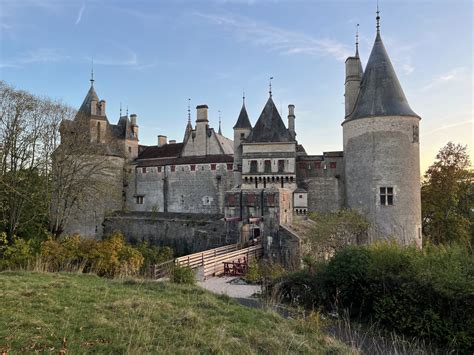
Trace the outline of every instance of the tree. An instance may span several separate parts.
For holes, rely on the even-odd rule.
[[[425,236],[425,240],[435,244],[460,243],[471,249],[473,244],[473,225],[472,220],[474,208],[474,191],[473,186],[474,176],[466,146],[450,142],[440,150],[433,165],[429,167],[425,174],[421,192],[422,196],[422,214],[423,232]]]

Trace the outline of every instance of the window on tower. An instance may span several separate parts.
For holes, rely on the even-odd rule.
[[[265,160],[264,163],[264,169],[265,173],[271,173],[271,160]]]
[[[392,205],[394,204],[394,200],[393,187],[380,187],[380,204],[383,206],[387,206]]]
[[[250,163],[250,172],[253,173],[257,173],[258,169],[258,164],[257,160],[252,160]]]
[[[283,173],[285,168],[285,160],[278,160],[278,171],[279,173]]]

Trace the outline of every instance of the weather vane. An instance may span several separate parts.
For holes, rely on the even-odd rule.
[[[274,78],[273,76],[269,78],[269,93],[271,99],[272,96],[272,81]]]

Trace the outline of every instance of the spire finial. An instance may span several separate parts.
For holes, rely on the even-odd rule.
[[[120,101],[120,117],[122,117],[122,104]]]
[[[243,101],[243,105],[245,105],[245,90],[243,90],[243,96],[242,97]]]
[[[189,97],[188,100],[188,109],[187,107],[188,115],[188,123],[192,122],[191,121],[191,116],[190,103],[191,99]]]
[[[269,95],[271,99],[272,96],[272,81],[274,78],[275,77],[270,77],[269,80]]]
[[[218,110],[219,118],[219,123],[218,134],[222,135],[221,126],[221,112],[222,111]]]
[[[93,62],[93,58],[92,56],[91,63],[91,76],[90,83],[91,81],[91,86],[93,86],[95,80],[94,79],[94,73]]]
[[[356,57],[359,57],[359,24],[357,24],[356,31]]]
[[[127,104],[126,111],[126,115],[128,118],[129,112],[128,106]]]
[[[381,32],[380,31],[380,17],[379,4],[378,0],[377,1],[377,8],[376,15],[377,13],[376,19],[376,23],[377,33]]]

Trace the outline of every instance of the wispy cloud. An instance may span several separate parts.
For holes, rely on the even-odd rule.
[[[474,124],[474,120],[472,119],[470,120],[462,121],[447,125],[443,125],[427,132],[423,133],[423,136],[429,135],[436,132],[448,130],[455,127],[466,125],[472,125]]]
[[[39,49],[30,50],[23,56],[19,59],[19,63],[23,64],[42,63],[46,63],[51,62],[55,63],[63,61],[70,58],[69,56],[65,55],[56,49],[50,48],[37,48]]]
[[[412,74],[415,69],[411,64],[407,63],[405,63],[402,67],[403,73],[406,75],[408,75]]]
[[[435,78],[429,83],[422,88],[422,91],[427,91],[434,88],[441,86],[447,83],[460,80],[462,78],[462,74],[466,71],[466,67],[457,67]]]
[[[79,10],[75,24],[76,25],[77,25],[81,22],[82,18],[85,8],[86,6],[84,1],[80,9]]]
[[[352,54],[352,48],[335,40],[326,38],[316,38],[302,33],[291,31],[254,21],[248,18],[229,15],[206,14],[202,13],[195,13],[195,15],[223,28],[231,32],[236,36],[238,40],[249,42],[256,46],[260,46],[284,54],[303,54],[315,56],[329,56],[340,61],[344,61],[348,56]]]

